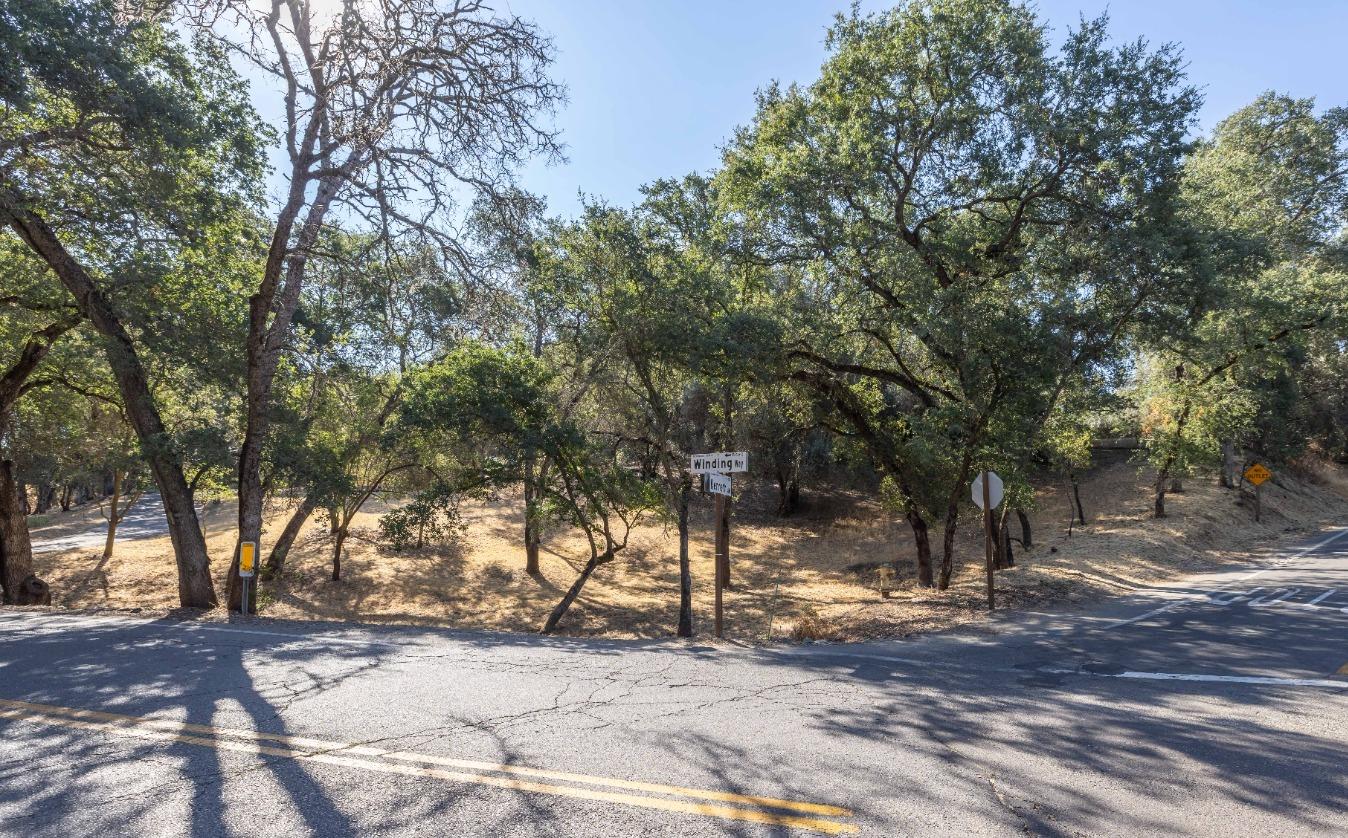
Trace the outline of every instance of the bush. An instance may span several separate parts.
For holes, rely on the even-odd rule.
[[[808,612],[797,619],[790,633],[791,640],[799,642],[809,640],[831,640],[837,637],[838,633],[835,627],[813,612]]]
[[[379,522],[381,536],[395,551],[400,552],[410,549],[421,549],[429,542],[443,541],[462,528],[457,496],[445,488],[437,487],[418,493],[406,506],[382,516]]]

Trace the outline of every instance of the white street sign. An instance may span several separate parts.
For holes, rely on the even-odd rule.
[[[988,471],[989,483],[989,498],[993,509],[999,506],[1004,498],[1004,485],[1002,479],[994,472]],[[979,508],[983,509],[983,472],[980,472],[971,485],[971,493],[973,501]]]
[[[704,488],[706,492],[728,496],[732,495],[732,481],[730,476],[712,472],[704,473]]]
[[[747,472],[747,452],[740,452],[720,452],[692,455],[690,471],[705,474],[715,472],[719,473],[732,472]]]

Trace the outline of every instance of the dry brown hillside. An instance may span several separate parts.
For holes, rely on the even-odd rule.
[[[907,635],[982,618],[981,548],[975,519],[963,524],[959,548],[963,562],[951,592],[917,591],[912,583],[910,532],[870,499],[844,493],[808,494],[806,508],[793,519],[774,518],[767,486],[740,499],[732,542],[733,590],[727,594],[727,636],[749,641],[802,635],[843,639]],[[1250,508],[1206,477],[1187,480],[1185,492],[1169,498],[1170,518],[1150,520],[1147,479],[1134,465],[1117,462],[1097,468],[1083,483],[1083,499],[1092,523],[1067,536],[1068,507],[1063,486],[1042,486],[1034,514],[1034,549],[1018,553],[1018,566],[997,576],[1004,603],[1021,606],[1121,592],[1178,574],[1248,560],[1255,551],[1326,524],[1348,522],[1348,480],[1341,471],[1320,466],[1283,473],[1265,487],[1263,523],[1255,524]],[[505,498],[465,509],[466,532],[448,547],[398,555],[373,542],[377,515],[362,514],[343,565],[345,580],[330,582],[330,541],[318,520],[311,521],[295,549],[284,577],[262,597],[265,617],[348,620],[535,631],[572,580],[585,557],[578,539],[558,533],[545,544],[541,579],[524,574],[517,498]],[[656,638],[673,633],[677,607],[676,538],[670,528],[643,526],[617,561],[598,570],[562,625],[566,634]],[[98,550],[38,555],[38,571],[52,583],[58,605],[73,608],[133,608],[167,611],[176,604],[170,543],[167,537],[119,544],[114,558],[103,563]],[[695,606],[698,632],[710,631],[711,540],[709,503],[702,504],[694,523]],[[233,542],[233,508],[218,502],[204,516],[219,589]],[[898,590],[881,599],[874,571],[851,567],[899,558]],[[97,521],[97,515],[75,512],[34,533],[35,539]],[[272,509],[272,528],[280,528],[287,510]]]

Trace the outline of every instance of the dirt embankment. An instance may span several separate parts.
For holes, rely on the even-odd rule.
[[[956,576],[950,592],[934,592],[914,587],[911,534],[905,525],[868,498],[840,493],[808,493],[806,509],[788,520],[771,516],[771,490],[765,486],[750,490],[738,503],[732,542],[733,589],[726,596],[727,636],[749,641],[789,636],[797,626],[813,635],[841,639],[902,636],[983,618],[982,550],[975,510],[961,523]],[[1325,525],[1348,523],[1348,476],[1322,467],[1281,474],[1264,488],[1262,523],[1255,523],[1249,502],[1206,476],[1185,481],[1185,491],[1168,498],[1168,519],[1150,519],[1149,476],[1124,461],[1097,468],[1081,485],[1089,523],[1068,533],[1067,485],[1041,486],[1033,512],[1034,547],[1017,551],[1017,567],[997,574],[1003,603],[1013,606],[1089,598],[1126,591],[1183,573],[1250,561],[1265,549]],[[559,532],[545,542],[539,577],[525,575],[518,498],[507,497],[464,509],[465,533],[445,546],[416,553],[395,553],[375,541],[377,513],[360,514],[343,563],[344,580],[330,581],[331,542],[320,519],[311,520],[292,551],[284,577],[263,591],[264,614],[277,618],[328,619],[535,631],[577,574],[587,554],[579,538]],[[668,637],[676,624],[678,582],[676,533],[668,526],[650,524],[640,527],[619,559],[596,572],[563,624],[564,633],[621,637]],[[37,569],[52,585],[59,607],[169,610],[175,606],[174,564],[167,537],[120,543],[113,558],[103,561],[99,549],[37,555]],[[709,501],[694,515],[693,552],[695,627],[700,634],[711,631],[712,538]],[[234,508],[226,502],[210,506],[202,517],[220,591],[233,545]],[[851,567],[897,559],[891,597],[879,596],[876,572]],[[74,512],[33,533],[35,538],[89,524],[87,513]],[[279,505],[270,511],[268,535],[278,533],[290,511]]]

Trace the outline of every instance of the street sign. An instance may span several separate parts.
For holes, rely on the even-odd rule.
[[[747,452],[717,452],[692,455],[691,459],[690,472],[705,474],[709,473],[744,472],[748,471],[747,462]]]
[[[1000,505],[1004,497],[1004,485],[1002,479],[994,472],[980,472],[971,485],[971,495],[974,503],[982,510],[984,501],[983,493],[983,475],[987,474],[989,479],[988,484],[988,491],[991,507],[995,508]]]
[[[1244,478],[1256,487],[1269,480],[1272,476],[1272,472],[1266,467],[1259,463],[1255,463],[1248,469],[1244,473]]]
[[[243,542],[240,544],[239,567],[239,575],[242,577],[252,577],[255,573],[256,545],[254,542]]]
[[[728,496],[732,495],[732,479],[727,475],[712,472],[704,473],[704,490],[710,493]]]

